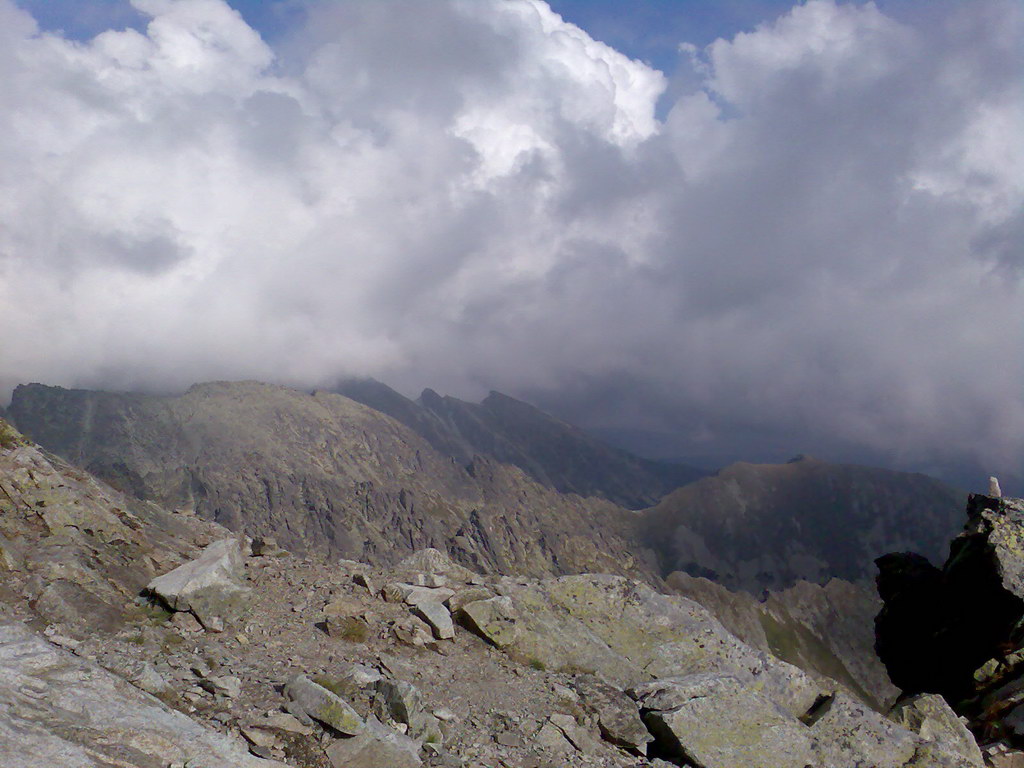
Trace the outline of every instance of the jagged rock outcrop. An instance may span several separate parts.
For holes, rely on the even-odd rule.
[[[488,456],[500,462],[517,466],[539,483],[564,493],[601,497],[631,509],[641,508],[656,502],[668,492],[706,474],[695,468],[643,459],[609,445],[580,429],[548,415],[528,404],[497,392],[492,392],[479,404],[441,395],[427,388],[416,401],[406,398],[385,385],[372,379],[342,381],[335,390],[398,420],[423,437],[438,450],[462,463],[468,463],[477,455]]]
[[[709,578],[726,586],[760,595],[764,589],[780,590],[802,580],[825,584],[831,577],[868,584],[873,576],[870,565],[876,557],[893,550],[914,549],[936,558],[943,556],[948,540],[958,529],[964,495],[926,476],[851,465],[837,465],[802,457],[783,465],[734,464],[711,476],[677,489],[643,515],[643,543],[658,552],[663,572],[681,571]]]
[[[251,536],[274,536],[287,550],[389,563],[423,547],[441,547],[479,571],[541,575],[589,571],[656,575],[652,558],[634,545],[635,516],[607,501],[562,494],[536,483],[516,468],[479,456],[467,467],[439,453],[428,442],[392,418],[340,395],[320,392],[310,394],[275,386],[243,382],[195,385],[185,395],[170,397],[113,394],[31,385],[17,388],[8,413],[45,447],[87,468],[108,482],[169,508],[189,510]]]
[[[966,528],[951,544],[949,557],[940,569],[913,553],[890,554],[878,559],[878,587],[885,606],[876,619],[877,649],[894,682],[908,694],[939,693],[961,714],[970,718],[974,731],[989,737],[1005,736],[1024,745],[1024,626],[1024,504],[1022,500],[973,495],[968,499]]]

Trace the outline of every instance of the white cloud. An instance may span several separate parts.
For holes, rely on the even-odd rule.
[[[894,21],[873,5],[811,0],[771,23],[700,50],[682,46],[705,87],[682,95],[659,123],[654,107],[666,88],[665,76],[593,39],[536,0],[318,4],[307,28],[275,52],[221,0],[133,0],[150,21],[145,32],[109,31],[84,44],[43,33],[8,0],[0,2],[0,238],[0,385],[32,380],[87,386],[174,388],[199,379],[255,377],[313,386],[356,373],[471,395],[488,386],[536,396],[592,422],[614,401],[630,400],[636,421],[714,436],[765,432],[801,447],[883,451],[909,463],[972,457],[1011,465],[1024,456],[1024,311],[1021,250],[1024,165],[1018,7],[1006,2],[937,7],[929,24]]]

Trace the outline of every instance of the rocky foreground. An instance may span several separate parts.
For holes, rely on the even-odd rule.
[[[973,736],[941,697],[927,692],[908,697],[883,715],[840,682],[802,669],[741,641],[699,603],[621,576],[584,574],[551,578],[521,578],[473,572],[437,550],[421,549],[390,568],[351,561],[314,562],[290,555],[271,540],[239,538],[215,524],[129,499],[41,451],[4,425],[0,441],[0,606],[0,766],[142,766],[146,768],[291,765],[324,768],[434,766],[695,766],[706,768],[966,767],[986,764]]]

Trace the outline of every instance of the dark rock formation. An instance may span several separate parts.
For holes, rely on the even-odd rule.
[[[500,462],[517,466],[537,482],[564,493],[601,497],[628,508],[637,509],[655,503],[668,492],[704,475],[700,470],[682,465],[647,460],[610,446],[582,430],[548,415],[528,404],[497,392],[492,392],[479,404],[442,396],[430,389],[425,390],[417,401],[409,400],[380,382],[365,379],[342,382],[337,388],[338,392],[398,420],[424,438],[436,449],[462,463],[467,463],[478,455],[490,457]]]
[[[870,584],[872,560],[888,551],[914,549],[936,558],[943,555],[948,540],[958,530],[964,495],[926,476],[852,465],[840,465],[804,458],[783,465],[736,464],[672,492],[653,508],[645,512],[643,542],[658,552],[663,572],[682,571],[759,595],[765,589],[778,590],[803,580],[825,584],[831,577]]]
[[[909,694],[936,692],[960,706],[961,711],[979,716],[1001,704],[999,696],[990,701],[988,694],[1022,672],[1015,655],[1024,641],[1024,502],[972,494],[967,505],[968,522],[963,532],[952,542],[949,557],[940,570],[920,556],[911,553],[891,554],[878,559],[878,589],[885,606],[876,619],[877,649],[895,684]]]

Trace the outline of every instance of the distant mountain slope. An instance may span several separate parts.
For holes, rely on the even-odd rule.
[[[546,414],[533,406],[494,391],[478,405],[451,397],[443,397],[427,388],[416,401],[406,398],[385,385],[373,380],[351,380],[338,385],[336,391],[398,420],[423,437],[439,451],[465,464],[478,454],[517,466],[538,482],[563,493],[602,497],[628,508],[637,509],[654,503],[671,490],[704,476],[705,472],[689,467],[643,459],[609,445],[580,429]]]
[[[941,561],[948,538],[960,528],[964,494],[929,477],[861,466],[830,464],[805,457],[786,464],[770,465],[738,463],[668,494],[659,504],[643,513],[642,540],[658,552],[663,574],[676,570],[710,578],[726,586],[758,593],[764,589],[786,588],[801,579],[822,583],[833,577],[862,582],[873,578],[873,559],[888,551],[914,549]]]
[[[452,460],[398,421],[341,395],[318,392],[312,395],[281,387],[246,382],[198,384],[182,395],[170,397],[94,392],[36,385],[17,387],[8,414],[12,421],[44,447],[85,468],[119,488],[171,508],[192,508],[200,515],[251,535],[273,534],[288,548],[387,564],[421,547],[439,547],[477,570],[540,576],[588,571],[640,575],[655,580],[653,559],[635,546],[636,515],[605,501],[560,494],[531,480],[517,469],[480,456],[467,466]]]
[[[889,680],[884,666],[875,654],[874,618],[882,606],[873,586],[859,584],[833,579],[822,585],[801,581],[784,590],[773,592],[763,601],[745,592],[734,592],[706,579],[676,572],[665,578],[669,588],[707,607],[728,630],[752,647],[770,651],[775,656],[814,674],[821,675],[840,681],[867,703],[879,711],[886,712],[900,691]]]

